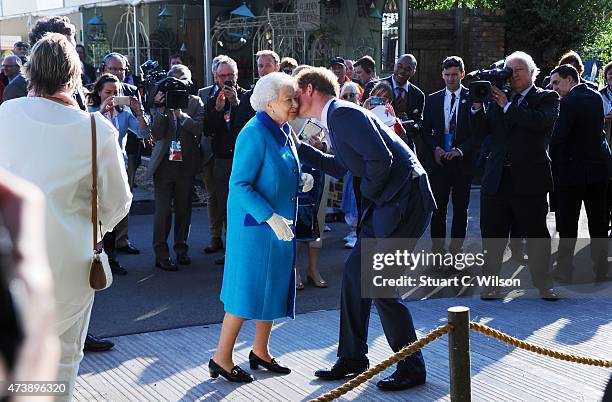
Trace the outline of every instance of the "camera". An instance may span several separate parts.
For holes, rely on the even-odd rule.
[[[507,81],[512,77],[513,72],[511,68],[507,67],[497,67],[491,69],[474,71],[468,74],[468,78],[474,78],[478,80],[469,84],[469,91],[470,101],[473,103],[480,103],[492,101],[492,84],[499,88],[507,94],[511,92]]]
[[[158,83],[157,92],[161,92],[165,94],[165,105],[156,105],[159,106],[164,106],[170,109],[185,109],[188,105],[188,96],[189,82],[172,77],[166,77]]]

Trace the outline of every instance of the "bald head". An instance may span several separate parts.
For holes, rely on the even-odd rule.
[[[405,54],[400,56],[395,64],[394,69],[394,73],[393,75],[395,80],[399,85],[403,85],[415,74],[417,66],[417,61],[415,57],[411,54]]]

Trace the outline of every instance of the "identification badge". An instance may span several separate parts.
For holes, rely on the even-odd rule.
[[[172,161],[182,161],[182,150],[180,141],[173,140],[171,143],[170,147],[169,160]]]

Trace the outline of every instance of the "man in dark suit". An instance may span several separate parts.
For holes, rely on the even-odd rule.
[[[470,104],[467,103],[468,90],[460,84],[465,74],[463,60],[455,55],[445,59],[442,64],[442,77],[446,88],[429,95],[424,110],[422,136],[424,147],[430,156],[426,165],[438,209],[433,212],[431,226],[432,252],[445,253],[446,221],[447,206],[452,193],[453,214],[450,249],[452,253],[461,252],[467,228],[467,216],[471,185],[475,160],[478,154],[478,146],[472,134],[469,122]]]
[[[210,137],[212,152],[214,156],[213,175],[214,185],[219,213],[223,223],[226,227],[227,217],[227,201],[234,149],[237,137],[237,132],[234,128],[237,112],[240,104],[240,100],[246,91],[237,85],[238,71],[236,62],[228,56],[219,61],[216,73],[217,91],[209,97],[205,106],[205,116],[204,125],[206,129],[203,134]],[[220,257],[214,262],[220,265],[224,263],[224,257]]]
[[[8,84],[5,88],[3,94],[3,101],[27,96],[27,83],[24,76],[21,73],[22,61],[17,55],[9,55],[2,60],[2,69],[5,75],[8,79]]]
[[[551,242],[546,220],[548,210],[547,195],[553,188],[550,160],[547,149],[559,111],[559,96],[553,91],[544,90],[535,86],[534,81],[539,71],[531,56],[523,52],[515,52],[506,58],[504,65],[513,69],[510,85],[512,89],[511,99],[497,86],[492,87],[493,101],[484,105],[475,103],[470,114],[475,133],[482,137],[491,135],[491,152],[487,159],[481,187],[481,231],[486,254],[484,272],[488,276],[499,276],[505,246],[512,226],[516,224],[527,241],[530,273],[533,283],[543,299],[553,301],[559,299],[553,290],[550,272]],[[482,300],[490,300],[503,297],[499,287],[490,287],[483,290]]]
[[[327,380],[339,379],[362,372],[368,368],[367,350],[368,324],[372,301],[376,306],[388,341],[394,352],[417,339],[410,312],[397,296],[392,298],[361,298],[361,250],[363,238],[404,238],[417,239],[421,237],[426,228],[435,205],[426,174],[415,155],[393,130],[385,125],[372,114],[354,104],[337,99],[339,88],[336,77],[329,71],[323,68],[306,68],[297,75],[296,80],[300,90],[300,118],[318,118],[327,129],[335,154],[325,154],[295,138],[300,159],[311,166],[339,178],[348,170],[354,175],[362,178],[361,187],[363,211],[359,238],[344,267],[341,295],[341,314],[338,360],[330,370],[320,370],[315,373],[317,377]],[[395,372],[389,377],[379,381],[377,386],[386,390],[400,390],[423,384],[426,377],[425,365],[421,352],[417,352],[399,363]]]
[[[425,97],[423,91],[408,81],[413,77],[416,72],[417,66],[417,59],[411,54],[405,54],[400,56],[395,64],[393,75],[382,79],[389,83],[393,89],[394,93],[394,97],[392,105],[397,116],[403,121],[412,121],[403,125],[410,140],[408,144],[413,151],[416,151],[415,141],[420,131],[425,101]]]
[[[584,201],[588,220],[589,234],[591,238],[591,255],[597,282],[606,279],[608,270],[607,213],[606,197],[609,180],[608,164],[610,160],[610,152],[603,129],[603,106],[600,95],[585,84],[580,82],[577,70],[568,63],[555,68],[551,73],[551,86],[561,97],[559,118],[556,122],[550,147],[558,208],[556,216],[560,239],[555,279],[562,283],[572,283],[573,257],[578,229],[578,224],[581,206]]]
[[[358,83],[364,88],[364,92],[362,98],[362,104],[369,97],[372,90],[374,86],[378,80],[376,73],[376,66],[375,62],[371,56],[365,55],[355,62],[354,67],[354,74]]]
[[[127,58],[121,54],[117,53],[108,53],[103,60],[103,73],[107,73],[115,75],[121,82],[123,96],[135,96],[141,102],[141,98],[138,89],[133,85],[123,82],[127,69]],[[140,139],[133,133],[129,132],[127,136],[126,147],[126,153],[128,157],[128,164],[127,168],[129,185],[131,190],[133,187],[136,170],[139,166],[142,149],[142,144]],[[129,223],[127,215],[115,228],[112,232],[108,232],[106,236],[115,237],[116,250],[128,254],[138,254],[141,252],[129,241],[128,231]],[[105,244],[109,244],[113,241],[109,238]]]

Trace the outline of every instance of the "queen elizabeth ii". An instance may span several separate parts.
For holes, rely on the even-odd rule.
[[[229,184],[226,257],[221,297],[226,312],[216,353],[209,363],[210,376],[215,378],[220,375],[230,381],[239,382],[253,382],[253,376],[235,364],[232,356],[236,338],[245,319],[257,319],[255,337],[249,359],[251,370],[261,366],[276,373],[287,374],[292,370],[279,364],[270,354],[268,346],[273,320],[285,317],[295,318],[295,251],[293,223],[296,219],[298,190],[309,191],[312,186],[312,177],[301,174],[298,156],[287,122],[297,116],[299,104],[293,78],[283,73],[272,73],[263,77],[257,82],[250,100],[252,107],[257,113],[245,126],[238,136]]]

